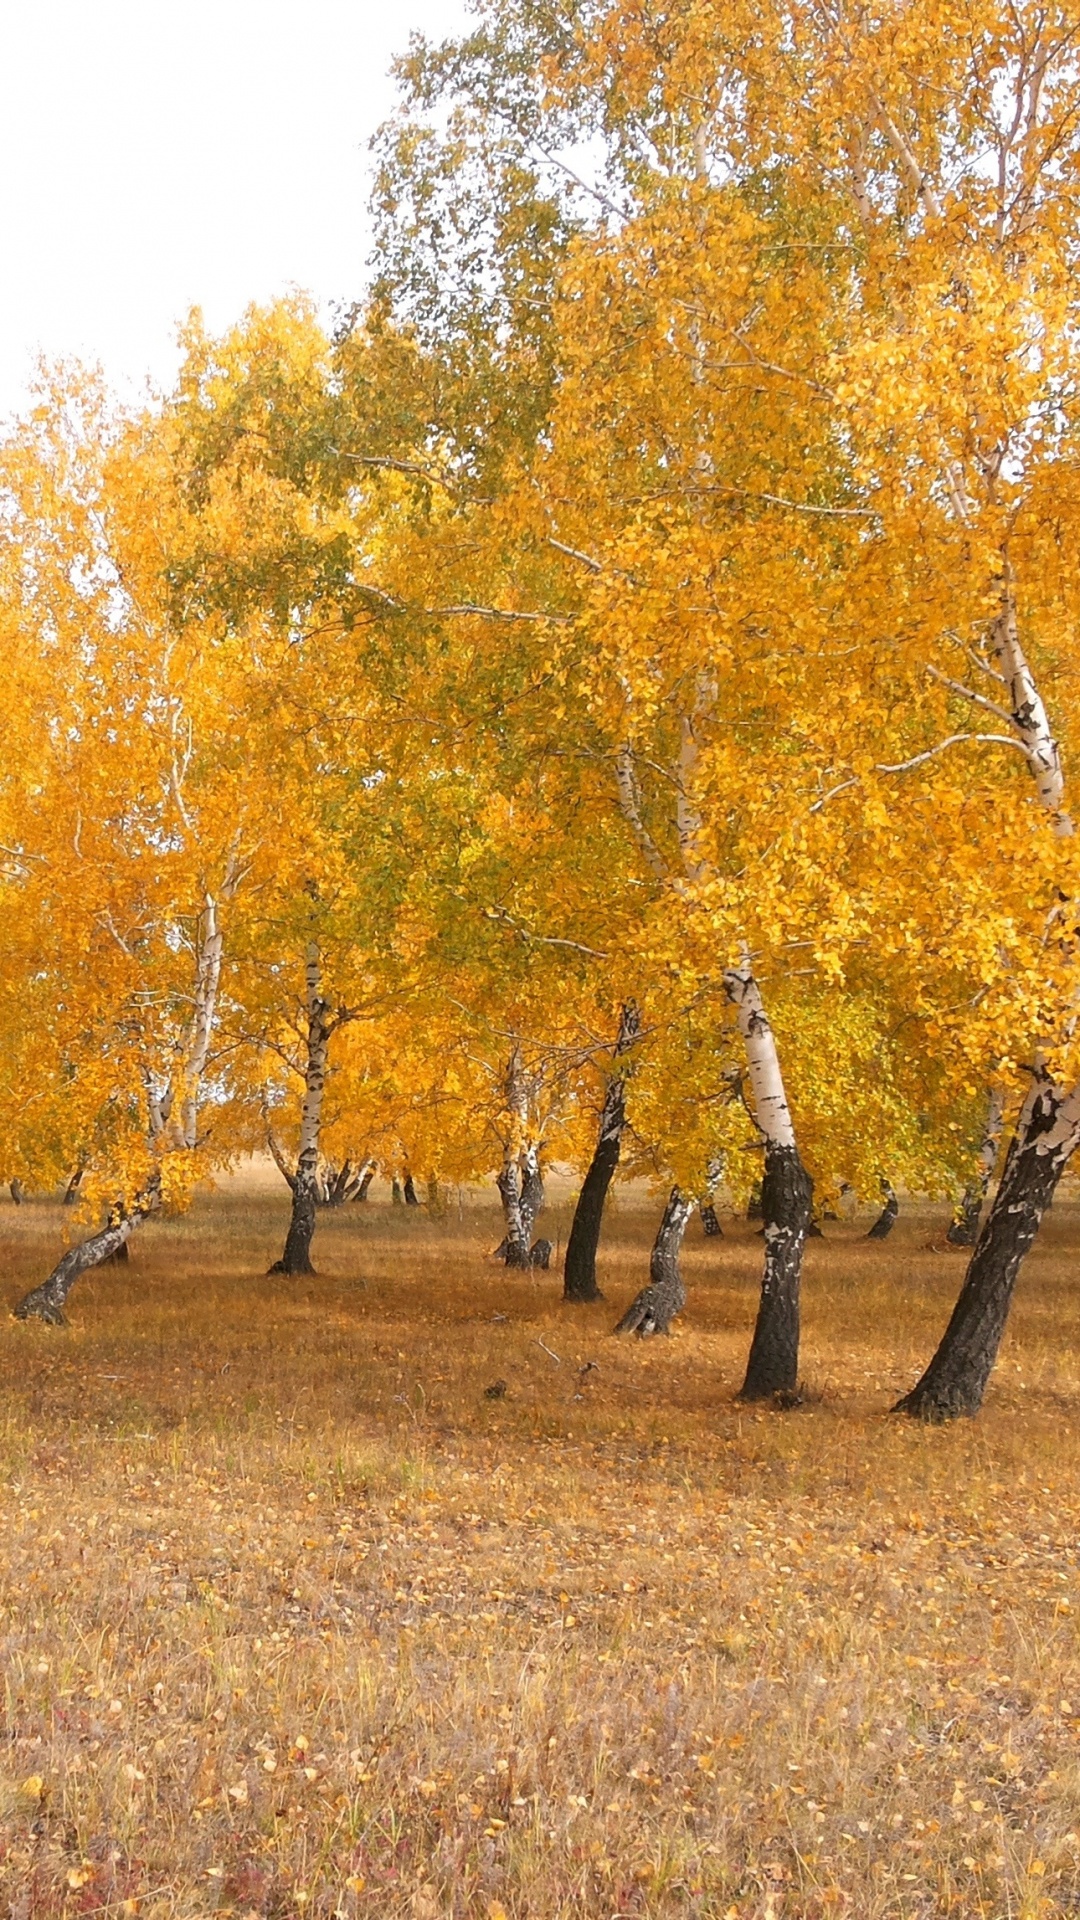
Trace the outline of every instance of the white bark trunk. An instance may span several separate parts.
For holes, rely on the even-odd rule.
[[[1002,609],[992,629],[992,641],[1001,671],[1008,685],[1012,720],[1020,737],[1042,803],[1052,815],[1056,833],[1063,838],[1073,833],[1073,823],[1064,809],[1064,779],[1058,745],[1051,729],[1046,709],[1020,642],[1015,604],[1011,588],[1007,588]]]
[[[191,1019],[180,1109],[180,1143],[190,1150],[196,1147],[198,1134],[198,1101],[202,1078],[205,1072],[214,1028],[220,980],[223,940],[215,898],[207,892],[201,926],[197,964],[194,1009]]]
[[[321,967],[318,948],[313,942],[307,949],[306,964],[307,1057],[305,1072],[305,1093],[302,1111],[297,1170],[314,1183],[317,1166],[328,1047],[327,1018],[329,1009],[320,994]]]
[[[796,1145],[794,1128],[784,1086],[774,1035],[767,1017],[759,987],[749,966],[729,970],[724,975],[725,990],[736,1011],[739,1028],[744,1040],[756,1118],[767,1143],[774,1146],[792,1148]]]

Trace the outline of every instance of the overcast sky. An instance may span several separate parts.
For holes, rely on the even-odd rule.
[[[0,244],[4,297],[0,307],[0,414],[21,406],[36,354],[73,355],[99,362],[117,385],[167,380],[176,364],[175,324],[197,303],[215,330],[237,318],[246,305],[299,285],[326,302],[358,294],[368,248],[365,214],[368,139],[393,102],[387,67],[415,27],[437,38],[457,30],[467,17],[461,0],[188,0],[0,0]]]

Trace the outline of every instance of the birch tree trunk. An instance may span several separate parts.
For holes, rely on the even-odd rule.
[[[1055,1084],[1039,1070],[1020,1115],[995,1198],[977,1237],[961,1292],[941,1342],[924,1374],[895,1409],[926,1420],[941,1421],[978,1412],[1000,1344],[1020,1268],[1080,1135],[1080,1089]],[[1075,828],[1064,806],[1064,782],[1059,751],[1047,712],[1020,642],[1012,578],[1006,561],[1001,609],[990,634],[999,666],[1010,691],[1010,718],[1021,737],[1039,798],[1059,836],[1071,836]]]
[[[676,1186],[671,1191],[652,1250],[650,1261],[650,1283],[636,1297],[613,1331],[618,1334],[633,1332],[641,1339],[658,1332],[668,1335],[671,1321],[685,1306],[686,1295],[679,1266],[679,1255],[687,1224],[693,1209],[693,1200]]]
[[[883,1178],[880,1183],[884,1198],[884,1204],[878,1216],[869,1230],[866,1237],[873,1240],[883,1240],[889,1236],[896,1222],[899,1212],[899,1201],[894,1189],[889,1181]]]
[[[564,1300],[581,1303],[603,1298],[596,1281],[596,1259],[606,1197],[620,1157],[622,1135],[626,1122],[625,1099],[626,1071],[615,1071],[609,1077],[602,1106],[596,1146],[582,1185],[571,1226],[564,1266]],[[632,1002],[622,1006],[618,1032],[612,1055],[613,1064],[633,1046],[640,1032],[640,1017],[637,1007]]]
[[[190,1027],[179,1107],[179,1143],[191,1151],[196,1147],[198,1139],[198,1101],[213,1034],[220,983],[223,937],[214,896],[206,892],[199,938],[193,1013]]]
[[[504,1240],[497,1252],[505,1261],[508,1268],[523,1269],[529,1266],[529,1248],[522,1211],[520,1169],[516,1159],[506,1161],[497,1178],[497,1184],[502,1201],[505,1231]]]
[[[1080,1089],[1066,1091],[1042,1074],[1036,1078],[1011,1141],[998,1190],[975,1245],[963,1286],[941,1344],[921,1378],[895,1409],[925,1420],[942,1421],[978,1413],[1002,1338],[1019,1270],[1073,1151],[1080,1140]]]
[[[268,1270],[292,1275],[313,1273],[310,1251],[316,1224],[320,1130],[332,1012],[320,993],[321,968],[318,947],[313,943],[308,947],[305,966],[306,1041],[305,1086],[297,1164],[292,1187],[292,1210],[283,1256]]]
[[[1051,815],[1055,831],[1060,838],[1073,834],[1073,823],[1064,808],[1064,779],[1059,750],[1045,706],[1021,644],[1012,579],[1007,568],[1001,610],[990,633],[1000,669],[1009,689],[1011,719],[1020,737],[1041,803]]]
[[[812,1184],[799,1155],[774,1038],[758,985],[749,967],[744,965],[725,974],[725,988],[736,1010],[745,1048],[755,1115],[765,1141],[765,1167],[762,1185],[762,1211],[764,1222],[764,1270],[757,1318],[745,1377],[739,1397],[750,1401],[794,1394],[797,1388],[800,1323],[800,1286],[802,1255],[811,1214]]]
[[[977,1240],[980,1217],[998,1157],[1004,1110],[1003,1097],[999,1089],[993,1088],[989,1095],[986,1122],[979,1150],[976,1177],[968,1183],[945,1238],[950,1245],[973,1247]]]
[[[131,1236],[158,1204],[160,1195],[159,1181],[155,1175],[144,1192],[138,1196],[128,1211],[114,1210],[105,1226],[82,1242],[68,1250],[45,1281],[22,1298],[14,1308],[14,1316],[20,1319],[38,1318],[51,1325],[62,1326],[66,1324],[64,1309],[70,1290],[80,1275],[111,1258],[126,1247]]]
[[[363,1203],[367,1201],[369,1190],[377,1170],[376,1163],[372,1161],[366,1165],[355,1192],[352,1197],[354,1203]]]
[[[523,1237],[527,1251],[531,1253],[534,1225],[545,1204],[545,1194],[539,1147],[535,1144],[531,1144],[524,1149],[521,1164],[521,1216]]]
[[[510,1123],[504,1150],[504,1161],[497,1183],[503,1203],[505,1236],[502,1252],[507,1268],[528,1269],[531,1232],[531,1222],[526,1221],[523,1207],[522,1162],[525,1151],[528,1116],[528,1091],[520,1048],[515,1047],[508,1061],[506,1079],[506,1105]]]

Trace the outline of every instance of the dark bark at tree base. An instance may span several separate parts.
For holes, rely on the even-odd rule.
[[[609,1079],[601,1111],[596,1148],[582,1184],[570,1232],[564,1266],[564,1301],[583,1303],[604,1298],[596,1280],[596,1259],[608,1191],[620,1158],[622,1134],[626,1124],[626,1069],[625,1065]],[[627,1002],[621,1009],[619,1029],[611,1060],[615,1063],[632,1048],[640,1033],[640,1014],[634,1002]]]
[[[999,1188],[977,1240],[960,1294],[942,1341],[919,1382],[893,1409],[932,1423],[978,1413],[1004,1330],[1020,1268],[1075,1146],[1078,1133],[1076,1119],[1061,1113],[1070,1095],[1044,1079],[1031,1096],[1009,1149]]]
[[[977,1242],[984,1195],[981,1187],[972,1187],[966,1191],[946,1234],[947,1245],[958,1247],[974,1247]]]
[[[350,1160],[346,1159],[339,1170],[328,1166],[324,1186],[319,1198],[319,1203],[328,1207],[337,1207],[356,1197],[357,1175],[358,1170]]]
[[[377,1169],[373,1166],[366,1169],[352,1198],[354,1203],[362,1203],[367,1201],[369,1190]]]
[[[669,1334],[671,1322],[685,1306],[686,1294],[679,1267],[679,1252],[693,1203],[675,1187],[670,1194],[650,1258],[650,1282],[635,1298],[614,1329],[615,1334],[635,1333],[638,1338],[647,1338],[656,1333]]]
[[[882,1240],[888,1237],[894,1227],[899,1211],[899,1204],[897,1195],[889,1182],[882,1180],[881,1185],[885,1199],[885,1203],[880,1214],[868,1232],[866,1238],[874,1240]]]
[[[532,1268],[549,1269],[551,1256],[554,1251],[553,1245],[549,1240],[541,1238],[534,1242],[526,1251],[525,1257],[511,1262],[508,1256],[510,1242],[505,1238],[491,1254],[492,1259],[502,1260],[509,1266],[513,1265],[516,1269],[521,1270]]]
[[[596,1260],[607,1194],[619,1161],[622,1124],[605,1135],[604,1121],[602,1116],[598,1142],[582,1185],[571,1226],[564,1266],[563,1299],[575,1303],[583,1303],[604,1298],[596,1280]]]
[[[411,1174],[405,1177],[404,1186],[404,1200],[406,1205],[412,1207],[419,1207],[421,1203]]]
[[[19,1178],[11,1179],[9,1189],[12,1201],[17,1206],[22,1206],[26,1196],[23,1184]]]
[[[158,1203],[159,1189],[156,1178],[145,1193],[137,1197],[130,1212],[121,1215],[116,1211],[105,1226],[66,1253],[45,1281],[22,1298],[13,1309],[14,1316],[22,1320],[38,1318],[51,1325],[66,1326],[64,1308],[72,1287],[81,1275],[109,1260],[121,1247],[125,1248],[131,1235]]]
[[[395,1177],[392,1181],[391,1199],[394,1206],[400,1206],[404,1205],[404,1199],[401,1184]]]
[[[769,1143],[766,1149],[765,1176],[762,1184],[765,1254],[761,1296],[745,1378],[738,1397],[742,1400],[754,1401],[794,1395],[797,1389],[800,1327],[800,1286],[802,1255],[811,1214],[813,1185],[795,1146]]]
[[[290,1223],[282,1257],[268,1269],[269,1273],[283,1273],[289,1275],[312,1275],[315,1271],[311,1263],[310,1250],[316,1224],[316,1195],[313,1171],[304,1170],[298,1173],[293,1190]]]
[[[723,1230],[713,1204],[703,1204],[699,1210],[704,1233],[707,1238],[723,1237]]]

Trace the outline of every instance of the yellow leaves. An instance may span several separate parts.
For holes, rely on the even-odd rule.
[[[46,1797],[46,1789],[43,1776],[35,1773],[28,1776],[21,1784],[19,1790],[21,1795],[29,1800],[37,1802]]]

